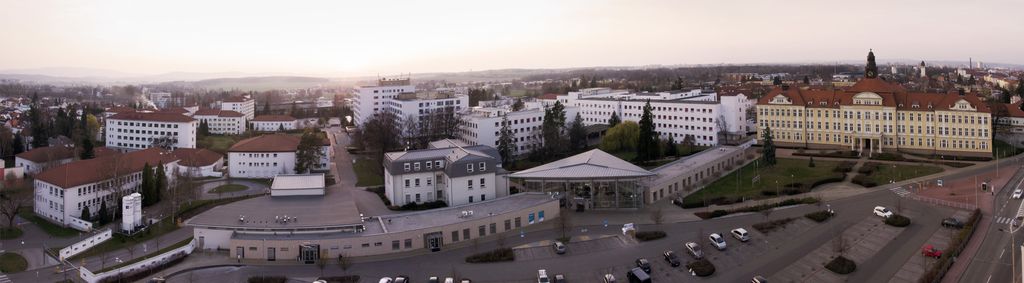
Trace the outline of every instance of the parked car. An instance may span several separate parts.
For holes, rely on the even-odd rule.
[[[630,283],[648,283],[652,282],[652,281],[648,272],[639,267],[630,270],[627,274],[627,278]]]
[[[401,275],[396,277],[395,278],[394,283],[409,283],[409,280],[407,276]]]
[[[463,278],[460,282],[461,283],[469,283],[473,282],[471,280],[467,278]]]
[[[567,250],[567,246],[563,243],[559,241],[555,241],[553,245],[553,248],[557,254],[565,254]]]
[[[954,228],[959,229],[964,227],[964,223],[959,220],[955,218],[946,218],[942,220],[941,224],[943,227]]]
[[[727,245],[724,239],[721,234],[715,233],[713,233],[709,235],[709,240],[713,246],[717,248],[719,250],[725,250]]]
[[[1017,189],[1013,191],[1012,198],[1017,199],[1018,199],[1022,198],[1022,194],[1024,194],[1024,189]]]
[[[669,250],[670,251],[665,251],[663,254],[665,260],[673,267],[677,267],[681,265],[681,263],[677,256],[673,251]]]
[[[890,210],[884,207],[880,206],[876,206],[873,210],[873,213],[877,216],[885,218],[890,218],[893,214]]]
[[[547,270],[541,269],[539,271],[538,269],[537,282],[540,283],[550,283],[550,278],[547,276],[546,271]]]
[[[377,282],[380,283],[394,283],[394,280],[390,277],[383,277]]]
[[[932,245],[928,244],[927,244],[922,247],[922,255],[929,257],[939,258],[942,255],[942,251],[937,249]]]
[[[444,283],[455,283],[455,279],[450,277],[446,277],[444,281]]]
[[[605,274],[603,278],[603,282],[606,283],[615,283],[616,281],[615,277],[611,274]]]
[[[565,277],[563,274],[557,274],[554,276],[553,283],[564,283],[566,282]]]
[[[754,283],[766,283],[768,282],[766,278],[762,276],[758,275],[754,277],[753,278],[751,282]]]
[[[737,228],[730,231],[733,237],[742,242],[746,242],[750,240],[749,234],[748,231],[743,228]]]
[[[646,258],[639,258],[635,261],[636,267],[643,269],[644,272],[650,273],[651,271],[651,266],[649,262]]]
[[[703,257],[703,253],[700,247],[697,243],[693,242],[686,242],[685,246],[688,252],[696,259],[702,259]]]

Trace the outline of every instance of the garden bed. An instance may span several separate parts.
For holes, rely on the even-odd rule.
[[[706,277],[712,275],[716,270],[714,265],[710,261],[705,258],[701,258],[703,259],[687,262],[686,267],[694,272],[696,276],[702,277]]]
[[[911,224],[911,220],[907,217],[903,216],[899,214],[893,214],[893,215],[884,219],[884,223],[891,226],[896,227],[905,227],[910,225]]]
[[[846,258],[842,256],[838,256],[825,265],[826,269],[827,269],[838,274],[848,274],[854,272],[856,269],[856,263],[851,260]]]
[[[696,212],[695,215],[703,219],[715,218],[735,213],[752,212],[756,212],[779,207],[803,204],[814,204],[820,202],[820,200],[812,197],[806,198],[794,198],[785,200],[780,202],[744,207],[728,210],[716,210],[709,212]]]
[[[476,254],[466,257],[465,260],[468,263],[486,263],[495,262],[514,261],[514,251],[510,248],[500,248],[495,250]]]
[[[752,225],[753,228],[761,232],[766,234],[775,231],[775,230],[785,228],[787,225],[796,220],[796,218],[786,218],[782,219],[774,220],[766,222],[759,223]]]
[[[806,214],[805,213],[805,217],[816,222],[820,223],[826,221],[832,217],[833,215],[832,213],[826,210],[825,210],[814,212]]]
[[[635,238],[640,241],[642,242],[647,241],[651,241],[663,238],[667,236],[667,234],[663,231],[641,231],[635,233]]]

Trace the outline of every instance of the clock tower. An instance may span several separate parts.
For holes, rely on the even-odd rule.
[[[869,49],[869,52],[867,58],[867,64],[865,68],[865,77],[868,78],[877,78],[878,72],[877,65],[876,67],[875,57],[872,50]]]

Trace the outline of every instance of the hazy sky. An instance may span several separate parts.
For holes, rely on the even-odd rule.
[[[601,66],[830,61],[863,59],[868,48],[874,48],[879,59],[968,60],[1024,64],[1024,1],[900,0],[825,1],[821,0],[598,1],[482,1],[370,1],[100,1],[0,0],[0,70],[48,67],[85,67],[144,74],[180,71],[205,72],[290,73],[316,75],[389,74],[410,72],[461,71],[505,68],[551,68]]]

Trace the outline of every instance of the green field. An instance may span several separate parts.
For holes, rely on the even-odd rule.
[[[880,164],[875,171],[867,175],[867,178],[880,185],[887,184],[891,181],[899,182],[900,181],[942,172],[945,170],[940,167],[929,165],[911,165],[901,164],[894,166],[891,164]]]
[[[208,135],[202,137],[198,139],[197,143],[199,148],[204,148],[218,153],[225,154],[232,145],[233,145],[244,138],[237,136],[215,135]]]
[[[248,188],[247,186],[236,184],[225,184],[217,187],[213,189],[211,189],[209,193],[217,194],[235,192],[247,190]]]
[[[0,229],[0,239],[7,240],[11,239],[15,239],[19,237],[23,234],[23,231],[16,227],[12,228],[4,228]]]
[[[61,227],[50,222],[36,215],[31,208],[27,208],[19,212],[19,216],[33,223],[38,227],[51,236],[64,238],[77,236],[80,232],[74,229]]]
[[[6,253],[0,254],[0,272],[7,274],[11,273],[15,273],[23,271],[27,269],[28,264],[25,258],[20,255],[15,253],[8,252]]]
[[[770,167],[758,166],[759,174],[755,174],[755,164],[752,163],[715,181],[703,189],[684,198],[684,203],[693,205],[702,204],[706,200],[710,200],[718,198],[726,198],[736,200],[741,199],[755,199],[765,197],[762,191],[780,191],[786,188],[785,184],[800,183],[808,187],[818,181],[839,176],[832,171],[840,162],[833,161],[815,160],[815,167],[809,167],[809,161],[804,159],[783,159],[779,158],[775,166]],[[760,181],[752,183],[752,178],[756,175],[760,175]]]
[[[357,181],[356,186],[364,187],[375,186],[381,186],[384,184],[382,176],[377,173],[379,169],[378,166],[372,159],[363,157],[356,157],[356,161],[353,168],[357,177]]]

